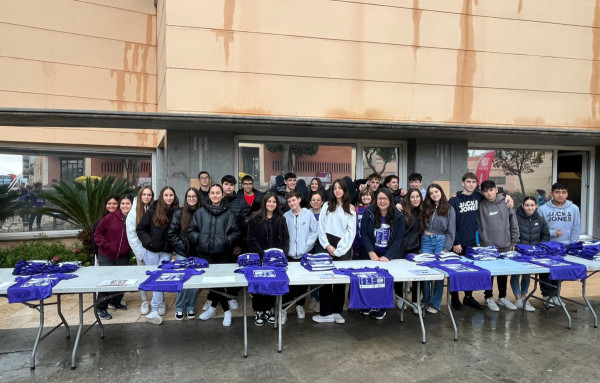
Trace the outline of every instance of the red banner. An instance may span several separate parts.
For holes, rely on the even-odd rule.
[[[480,159],[476,170],[476,174],[478,185],[481,185],[481,183],[489,178],[490,171],[492,166],[495,152],[494,151],[490,151],[482,155]]]

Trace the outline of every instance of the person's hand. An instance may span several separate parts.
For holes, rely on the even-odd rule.
[[[445,251],[442,251],[438,254],[445,254],[446,252]]]
[[[514,201],[510,195],[506,195],[505,198],[505,202],[507,207],[509,208],[513,208],[514,206]]]
[[[359,191],[360,191],[364,190],[367,186],[366,182],[365,184],[360,184],[359,187]]]
[[[396,206],[396,207],[399,211],[403,211],[403,208],[401,203],[397,203]]]
[[[387,257],[383,256],[380,258],[379,257],[379,261],[384,262],[389,262],[389,259]]]
[[[511,251],[515,251],[515,246],[511,246],[510,249]]]
[[[335,247],[331,246],[333,245],[328,245],[326,248],[326,249],[332,257],[333,256],[334,256]]]
[[[556,232],[556,237],[559,237],[563,235],[561,234],[563,234],[561,229],[557,229]]]
[[[400,193],[401,196],[405,196],[407,193],[407,189],[403,188],[401,188]]]
[[[461,245],[460,244],[458,245],[454,245],[452,249],[456,254],[462,254],[463,250]]]
[[[242,248],[239,246],[235,246],[232,251],[234,256],[240,255]]]
[[[372,251],[368,253],[371,260],[374,261],[380,261],[380,259],[375,252]]]

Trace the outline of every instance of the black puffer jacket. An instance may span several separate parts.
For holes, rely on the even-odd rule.
[[[252,213],[259,210],[262,202],[263,194],[259,191],[255,189],[253,189],[254,194],[255,198],[252,205],[250,207],[250,213]],[[239,190],[236,195],[238,195],[236,196],[244,201],[245,201],[244,192],[243,190]]]
[[[551,237],[550,238],[549,226],[543,217],[538,214],[537,210],[530,216],[528,216],[522,207],[519,207],[516,213],[520,234],[519,244],[535,245],[541,242],[549,241]]]
[[[266,249],[273,248],[281,248],[286,256],[289,251],[289,234],[286,221],[283,215],[278,215],[278,214],[269,219],[262,221],[262,217],[258,215],[251,218],[248,227],[247,243],[249,252],[257,253],[262,255]]]
[[[201,207],[196,211],[186,231],[190,247],[194,245],[198,256],[207,260],[211,263],[227,263],[234,243],[239,239],[240,231],[237,224],[235,215],[228,209],[227,203],[223,201],[218,207],[212,204]]]
[[[153,217],[156,211],[156,206],[152,205],[148,209],[140,221],[136,229],[137,234],[144,248],[153,252],[165,252],[169,253],[173,251],[173,248],[167,239],[168,229],[169,226],[162,228],[156,226],[153,221]],[[169,217],[170,220],[173,217]]]
[[[421,236],[420,232],[419,223],[418,211],[415,209],[413,209],[410,224],[407,224],[405,230],[403,240],[403,245],[405,254],[418,252],[421,246]]]
[[[168,232],[168,239],[172,246],[176,254],[187,257],[193,257],[197,256],[196,250],[195,246],[189,246],[189,243],[186,232],[182,232],[182,222],[181,222],[183,210],[180,209],[174,213],[173,218],[169,227]]]
[[[250,214],[250,207],[247,203],[243,197],[239,197],[235,193],[230,196],[225,196],[223,200],[227,202],[227,209],[235,215],[236,219],[240,230],[245,231],[246,226],[247,226]]]

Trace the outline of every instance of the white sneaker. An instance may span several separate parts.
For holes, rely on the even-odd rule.
[[[140,312],[141,315],[148,315],[150,311],[150,306],[148,301],[143,301],[141,305]]]
[[[223,326],[227,327],[231,326],[232,318],[231,310],[230,312],[229,310],[224,313]]]
[[[517,310],[517,306],[516,306],[506,297],[502,297],[504,298],[499,298],[498,302],[498,306],[499,305],[506,307],[508,309],[513,310]]]
[[[123,298],[120,303],[121,305],[126,306],[127,306],[126,303],[126,302]]]
[[[527,311],[531,312],[535,311],[535,309],[530,303],[528,299],[527,302],[526,302],[524,310]]]
[[[552,298],[554,297],[546,296],[542,296],[542,298],[547,307],[554,307],[554,304],[552,302]]]
[[[166,313],[166,304],[163,300],[163,302],[161,302],[158,309],[158,313],[160,316],[164,316]]]
[[[239,306],[238,305],[237,299],[232,299],[228,301],[228,302],[230,309],[237,310]]]
[[[281,325],[284,325],[287,321],[287,311],[282,310],[281,313]]]
[[[199,319],[203,320],[207,320],[215,316],[216,314],[216,308],[215,308],[211,306],[208,310],[204,311],[199,317]]]
[[[524,309],[523,304],[523,298],[519,299],[518,298],[515,302],[515,306],[519,309]]]
[[[557,296],[552,296],[549,302],[555,306],[560,306],[564,307],[565,306],[564,303],[561,302]]]
[[[419,313],[417,306],[417,302],[412,302],[413,306],[412,309],[414,314],[418,315]]]
[[[319,323],[332,323],[335,321],[334,314],[331,314],[326,316],[316,315],[312,317],[312,320]]]
[[[397,308],[401,310],[406,309],[406,307],[403,300],[399,298],[396,299],[396,304]]]
[[[157,311],[153,311],[145,317],[151,323],[159,325],[162,323],[162,319],[160,315],[159,315]]]
[[[345,319],[339,314],[335,313],[334,316],[334,321],[339,324],[343,324],[345,323]]]
[[[203,311],[207,311],[212,305],[212,300],[207,300],[203,306],[202,309]]]
[[[303,306],[299,305],[297,305],[296,308],[297,317],[300,319],[304,319],[305,317],[305,310]]]
[[[109,303],[107,306],[107,310],[108,309],[116,310],[116,308],[113,304]]]
[[[428,306],[425,311],[428,313],[433,314],[439,313],[437,312],[439,311],[435,308],[431,306]]]
[[[500,311],[499,308],[493,298],[494,297],[490,297],[485,300],[488,308],[489,309],[496,312]]]
[[[315,299],[316,298],[311,298],[311,301],[309,305],[309,309],[313,311],[314,312],[319,312],[320,310],[320,302]]]

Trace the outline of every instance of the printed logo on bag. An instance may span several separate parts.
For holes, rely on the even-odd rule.
[[[375,236],[375,246],[378,247],[386,248],[388,245],[388,243],[390,235],[390,227],[388,224],[382,223],[380,228],[375,230],[374,234]]]
[[[155,280],[157,281],[155,282],[167,282],[178,281],[182,280],[185,275],[185,273],[165,273]]]
[[[253,272],[253,276],[257,278],[275,278],[276,276],[276,274],[274,270],[254,270]]]
[[[360,289],[385,288],[385,277],[377,272],[361,272],[359,273],[354,273],[355,276],[359,278],[359,283]]]

